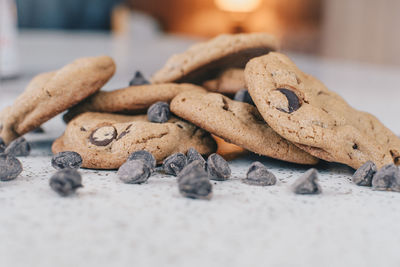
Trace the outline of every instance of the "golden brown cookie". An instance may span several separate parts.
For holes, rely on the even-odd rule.
[[[379,167],[393,162],[399,165],[400,139],[370,114],[353,109],[340,96],[326,88],[321,82],[310,75],[304,73],[285,55],[278,53],[271,53],[261,57],[252,59],[247,65],[245,71],[246,82],[252,98],[258,109],[267,123],[279,134],[311,154],[324,160],[343,163],[356,169],[369,160],[373,161]]]
[[[139,150],[146,150],[152,153],[159,163],[172,154],[179,152],[186,153],[189,148],[193,147],[202,154],[207,155],[216,151],[216,144],[209,133],[187,122],[182,121],[176,118],[172,118],[166,123],[152,123],[147,121],[146,115],[137,115],[133,116],[101,113],[87,112],[76,117],[68,124],[64,134],[53,143],[52,150],[54,154],[63,151],[74,151],[80,154],[83,159],[83,167],[97,169],[117,169],[124,163],[132,152]]]
[[[115,65],[113,60],[109,57],[105,56],[100,57],[84,58],[78,59],[57,71],[41,74],[35,77],[30,83],[22,94],[17,98],[12,106],[7,108],[2,112],[0,124],[3,126],[0,135],[7,144],[16,138],[38,127],[43,123],[89,96],[97,91],[111,78],[115,71]]]
[[[171,111],[177,115],[208,131],[213,134],[220,137],[230,143],[232,143],[258,154],[286,161],[303,164],[315,164],[318,160],[314,157],[300,149],[280,136],[267,125],[255,107],[246,103],[231,100],[227,97],[217,93],[189,92],[185,92],[176,96],[172,101],[170,105]]]
[[[222,71],[228,68],[244,68],[249,59],[266,54],[271,51],[277,50],[278,46],[278,40],[273,36],[266,33],[250,33],[246,34],[226,34],[220,35],[208,41],[196,44],[191,47],[183,53],[174,55],[167,61],[163,68],[156,72],[152,78],[152,83],[160,83],[173,82],[182,83],[186,82],[190,83],[201,84],[207,80],[213,79]]]
[[[182,92],[191,90],[204,91],[202,87],[190,84],[182,84],[166,83],[168,84],[144,85],[138,85],[112,91],[101,91],[86,99],[77,105],[71,108],[64,116],[64,121],[68,122],[75,116],[84,112],[104,112],[109,113],[136,114],[145,113],[148,107],[158,101],[169,102],[178,94]]]
[[[246,89],[244,74],[244,69],[238,68],[229,68],[220,73],[217,78],[203,82],[203,87],[210,91],[216,92],[224,94],[234,94],[240,90]]]

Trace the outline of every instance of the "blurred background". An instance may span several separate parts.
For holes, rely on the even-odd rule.
[[[149,19],[153,19],[157,26],[152,25],[151,29],[162,32],[203,37],[211,37],[221,33],[230,32],[246,32],[263,31],[270,32],[280,37],[285,50],[296,51],[332,57],[363,61],[381,64],[400,64],[400,54],[397,49],[400,45],[400,35],[396,34],[400,25],[400,1],[395,0],[238,0],[67,0],[16,0],[19,28],[36,28],[82,30],[95,30],[112,31],[120,34],[129,32],[131,27],[139,27],[135,24],[135,16],[143,18],[138,12],[148,15]]]
[[[46,55],[47,60],[41,64],[42,68],[54,68],[49,61],[53,53],[60,62],[67,62],[74,57],[111,52],[121,66],[129,67],[132,60],[127,58],[127,54],[132,54],[132,44],[140,48],[140,58],[149,51],[158,50],[161,56],[148,65],[142,59],[140,67],[151,74],[170,54],[183,50],[193,42],[223,33],[254,32],[269,32],[279,37],[284,51],[302,55],[388,66],[400,66],[400,35],[397,28],[400,24],[400,0],[210,0],[26,0],[0,0],[0,77],[18,76],[18,63],[35,62],[35,57]],[[24,73],[33,72],[34,65],[25,67]],[[70,50],[66,55],[58,51]],[[28,55],[30,60],[23,60]]]

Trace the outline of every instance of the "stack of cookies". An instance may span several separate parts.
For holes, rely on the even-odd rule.
[[[53,143],[52,152],[74,151],[82,155],[82,167],[98,169],[118,169],[134,151],[148,150],[159,163],[174,153],[185,153],[192,147],[204,156],[217,152],[226,158],[243,154],[247,151],[288,162],[311,165],[317,163],[319,159],[346,164],[356,169],[368,161],[372,161],[379,167],[392,163],[399,164],[400,150],[400,139],[370,114],[353,109],[337,94],[329,90],[318,80],[302,71],[286,56],[278,52],[278,42],[273,36],[263,33],[246,34],[222,35],[203,43],[196,44],[183,53],[172,56],[160,70],[154,74],[150,82],[137,72],[129,87],[108,92],[99,90],[113,76],[116,67],[112,59],[106,56],[79,59],[59,70],[38,75],[30,83],[23,94],[17,98],[14,104],[0,113],[1,130],[0,135],[6,144],[32,130],[61,112],[68,110],[64,115],[67,126],[64,134]]]

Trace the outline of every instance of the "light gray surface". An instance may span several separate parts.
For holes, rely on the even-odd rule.
[[[146,185],[125,185],[116,179],[115,172],[82,170],[84,186],[75,197],[61,198],[49,189],[48,180],[54,171],[50,164],[50,148],[52,140],[61,134],[65,127],[59,116],[44,125],[47,134],[27,134],[34,147],[31,157],[21,159],[26,170],[14,181],[0,183],[0,266],[381,266],[399,266],[400,224],[400,193],[376,192],[364,187],[355,186],[349,181],[354,170],[339,164],[322,164],[318,166],[323,193],[317,196],[297,196],[290,192],[289,185],[308,168],[253,156],[231,162],[233,178],[225,182],[213,182],[214,196],[211,201],[196,201],[182,198],[178,192],[175,178],[158,176],[152,177]],[[126,85],[135,70],[140,69],[148,76],[160,66],[171,53],[183,50],[192,41],[171,37],[149,40],[118,40],[102,34],[38,33],[27,32],[21,35],[20,43],[23,75],[20,80],[1,82],[0,107],[10,104],[34,74],[59,67],[77,57],[104,54],[113,55],[118,65],[117,74],[106,87],[112,89]],[[400,122],[397,115],[400,92],[398,84],[399,70],[316,59],[294,54],[295,61],[306,71],[316,76],[356,107],[373,113],[395,132],[400,134]],[[277,185],[263,188],[240,183],[251,161],[259,159],[275,173],[279,181]]]

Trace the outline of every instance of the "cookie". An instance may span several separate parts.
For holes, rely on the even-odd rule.
[[[205,42],[199,43],[194,45],[184,52],[180,54],[176,54],[169,58],[164,67],[154,74],[151,80],[154,83],[164,83],[169,82],[202,84],[205,81],[216,78],[219,73],[228,68],[244,68],[246,64],[251,58],[266,54],[271,51],[277,50],[278,46],[278,42],[275,37],[266,33],[252,33],[248,34],[224,34]]]
[[[176,118],[172,118],[166,123],[156,123],[148,122],[146,115],[137,115],[133,116],[102,113],[88,112],[80,115],[75,118],[68,124],[64,134],[53,143],[52,149],[53,153],[58,153],[62,151],[74,151],[80,154],[83,160],[81,167],[97,169],[117,169],[126,161],[132,152],[140,150],[145,150],[153,154],[158,163],[161,163],[164,159],[170,155],[178,152],[185,153],[189,148],[193,147],[202,154],[208,155],[216,150],[216,145],[210,134],[187,122],[182,121]]]
[[[247,154],[248,152],[247,150],[241,147],[231,143],[226,142],[225,140],[215,135],[212,135],[217,144],[217,151],[216,153],[220,155],[227,160],[232,160],[239,157]]]
[[[33,79],[22,94],[17,98],[12,106],[8,107],[2,112],[0,116],[2,128],[0,135],[7,144],[18,137],[35,129],[48,120],[96,92],[111,78],[115,71],[115,65],[113,60],[109,57],[105,56],[100,57],[84,58],[78,59],[55,72],[44,73],[37,76]]]
[[[246,103],[234,101],[225,96],[216,93],[186,92],[180,94],[173,99],[170,105],[171,111],[175,114],[185,119],[217,136],[229,142],[261,155],[263,155],[286,161],[303,164],[315,164],[318,160],[314,157],[300,149],[280,136],[267,125],[255,107]]]
[[[68,122],[75,116],[84,112],[103,112],[110,113],[135,114],[145,113],[146,111],[152,104],[160,101],[165,102],[170,102],[173,97],[182,92],[191,90],[204,91],[202,87],[190,84],[182,84],[166,83],[168,84],[130,86],[129,87],[112,91],[101,91],[86,99],[81,103],[70,109],[64,116],[64,121]]]
[[[318,80],[310,75],[304,73],[285,55],[278,53],[271,53],[264,56],[252,59],[247,65],[245,71],[246,82],[250,95],[264,119],[279,135],[296,144],[304,150],[317,157],[328,161],[344,163],[356,169],[369,160],[375,163],[379,168],[386,164],[393,163],[399,164],[400,150],[400,139],[371,114],[356,110],[349,106],[343,98],[328,89]]]
[[[216,92],[224,94],[230,94],[232,95],[236,93],[241,90],[246,89],[244,74],[244,69],[238,68],[229,68],[220,73],[217,78],[203,82],[203,87],[210,91]]]

